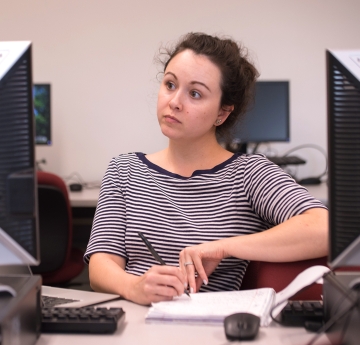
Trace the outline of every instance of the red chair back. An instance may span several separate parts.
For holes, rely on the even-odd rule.
[[[72,247],[72,213],[69,196],[65,182],[58,176],[52,173],[41,171],[37,171],[38,185],[38,203],[39,221],[40,243],[40,266],[32,267],[33,273],[42,275],[44,284],[61,284],[70,280],[81,272],[84,265],[82,261],[82,252]]]
[[[327,257],[322,257],[322,258],[293,262],[277,263],[252,261],[249,265],[244,277],[241,289],[253,289],[265,287],[272,287],[277,293],[290,284],[295,277],[306,269],[312,266],[319,265],[327,266]],[[314,284],[295,295],[290,299],[301,300],[320,300],[322,293],[322,284]]]

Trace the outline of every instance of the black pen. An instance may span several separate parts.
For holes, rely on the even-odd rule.
[[[144,235],[140,232],[138,232],[138,234],[145,244],[155,259],[162,265],[166,265],[166,264],[162,258],[160,256],[155,250],[151,244]],[[190,297],[190,295],[189,293],[185,288],[184,292]]]

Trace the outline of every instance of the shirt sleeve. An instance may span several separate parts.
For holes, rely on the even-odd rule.
[[[90,256],[95,253],[100,252],[118,255],[127,258],[125,246],[126,216],[126,207],[121,184],[120,174],[121,172],[116,158],[114,158],[109,165],[102,181],[99,198],[96,210],[89,241],[84,257],[85,263],[89,263]]]
[[[311,208],[326,208],[321,202],[310,195],[304,187],[296,183],[294,179],[279,167],[267,159],[263,155],[257,154],[248,157],[244,174],[244,188],[250,203],[254,211],[263,219],[271,224],[276,225],[281,223],[296,215],[298,215]]]

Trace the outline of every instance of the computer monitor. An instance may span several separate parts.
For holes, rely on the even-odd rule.
[[[37,145],[51,145],[51,84],[34,84],[33,87],[34,106],[35,126],[35,131],[36,135],[35,137],[35,141]]]
[[[330,240],[329,257],[329,265],[334,268],[344,266],[360,266],[360,50],[346,51],[328,50],[326,54],[327,66],[327,91],[328,113],[328,141],[329,175],[328,183],[329,187]]]
[[[289,105],[289,81],[256,81],[255,99],[254,103],[250,108],[243,119],[237,124],[234,134],[234,142],[241,144],[241,151],[246,153],[246,148],[248,143],[277,142],[289,142],[290,138],[290,133],[289,128],[290,124]]]
[[[35,164],[33,100],[32,86],[32,76],[31,43],[26,41],[17,42],[0,42],[0,265],[38,265],[40,255],[39,250],[39,241],[37,207],[37,184]]]

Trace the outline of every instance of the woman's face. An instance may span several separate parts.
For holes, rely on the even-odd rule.
[[[185,50],[172,58],[165,71],[158,95],[157,113],[159,124],[164,135],[173,140],[185,139],[189,140],[215,135],[215,123],[220,117],[223,122],[227,117],[223,118],[224,112],[221,108],[220,103],[222,94],[220,86],[221,76],[220,69],[204,55],[196,55],[192,50]]]

